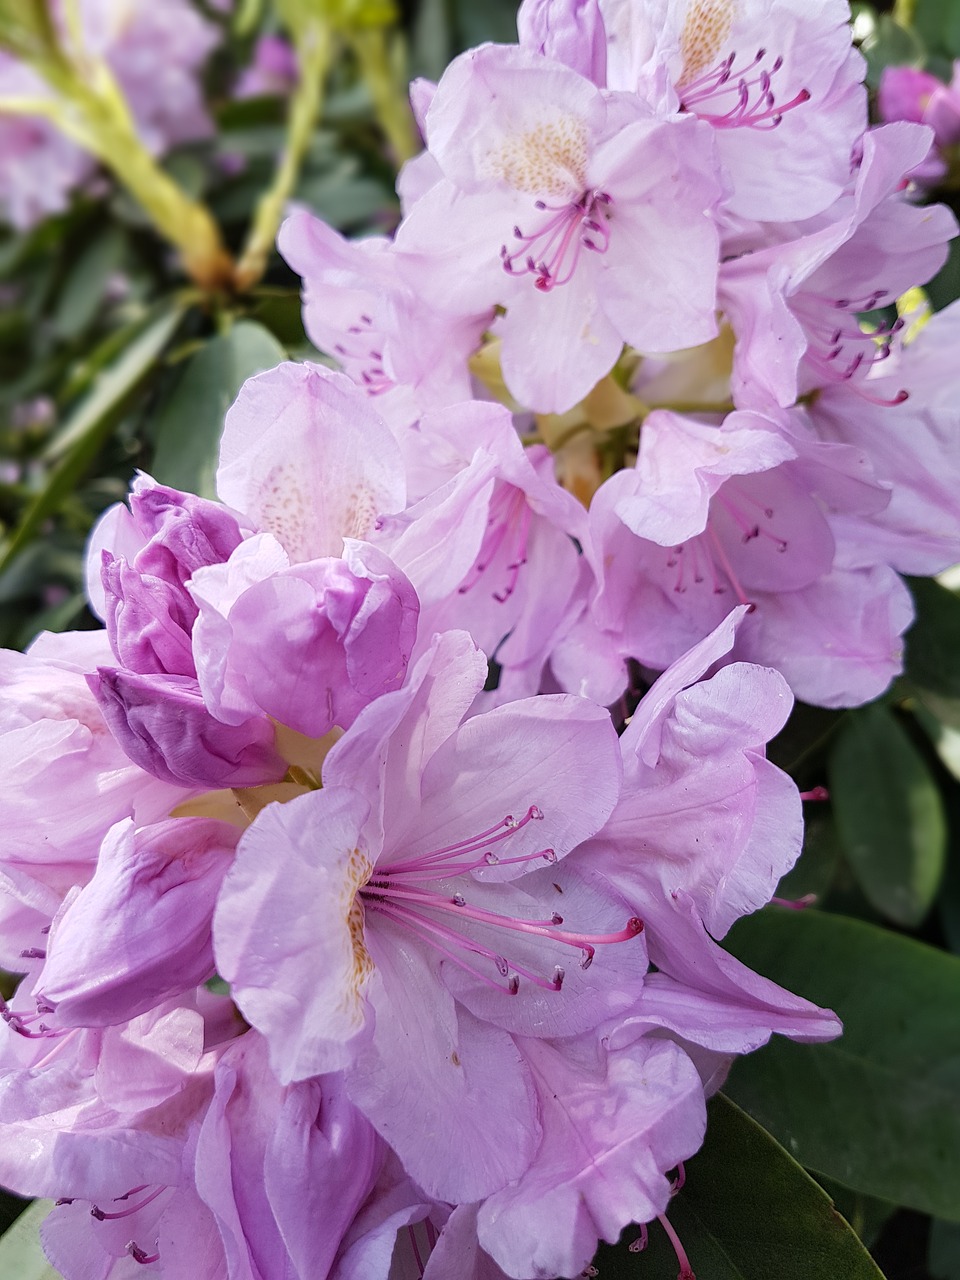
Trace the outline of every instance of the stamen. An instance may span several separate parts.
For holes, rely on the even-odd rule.
[[[53,1011],[52,1007],[37,998],[38,1012],[35,1014],[22,1014],[10,1009],[5,1000],[0,996],[0,1018],[17,1034],[29,1039],[58,1039],[71,1034],[74,1028],[54,1029],[37,1020],[45,1014]]]
[[[609,231],[606,225],[612,200],[608,193],[599,190],[587,191],[577,200],[558,205],[549,205],[541,199],[534,202],[535,210],[551,215],[536,231],[526,235],[518,225],[513,227],[513,237],[523,246],[511,253],[505,244],[501,246],[500,255],[504,270],[511,275],[533,274],[536,288],[545,293],[570,281],[576,270],[582,249],[603,254],[609,246]]]
[[[531,805],[519,821],[512,815],[507,815],[495,826],[477,835],[411,859],[377,866],[377,876],[390,876],[407,873],[415,873],[446,860],[448,864],[445,875],[450,873],[452,857],[476,852],[484,846],[501,842],[525,827],[532,821],[543,820],[543,813],[537,805]],[[529,857],[542,857],[544,851],[539,851]],[[485,864],[481,861],[477,866]]]
[[[829,800],[829,793],[826,787],[822,786],[817,786],[807,791],[800,792],[800,797],[802,801],[809,802],[819,802]]]
[[[674,1250],[681,1269],[676,1280],[697,1280],[681,1242],[677,1234],[664,1214],[657,1216]]]
[[[136,1242],[131,1240],[126,1244],[126,1249],[134,1261],[142,1265],[148,1265],[153,1263],[159,1261],[160,1257],[159,1251],[152,1255],[148,1255]]]
[[[728,483],[723,490],[716,495],[716,500],[728,513],[741,530],[743,534],[742,542],[746,544],[760,537],[765,537],[776,544],[778,552],[785,553],[788,547],[788,542],[764,527],[759,522],[748,519],[743,513],[737,504],[730,500],[728,492],[733,487]],[[765,508],[769,513],[772,518],[773,509]]]
[[[135,1214],[158,1198],[167,1187],[161,1185],[139,1203],[128,1207],[118,1212],[105,1212],[95,1204],[91,1207],[91,1215],[99,1221],[118,1220]],[[116,1198],[116,1201],[126,1200],[130,1196],[146,1189],[144,1185]]]
[[[369,315],[361,315],[358,323],[347,326],[346,333],[350,338],[332,344],[331,349],[354,381],[359,382],[371,396],[379,395],[392,389],[395,384],[383,368],[383,357],[378,333],[372,332],[373,320]]]
[[[804,358],[807,364],[817,376],[828,382],[850,382],[861,396],[872,403],[888,406],[901,404],[909,395],[901,389],[891,400],[877,397],[867,390],[858,374],[866,375],[870,369],[890,356],[894,339],[904,326],[903,318],[865,328],[860,323],[859,314],[874,310],[892,296],[888,289],[877,289],[867,296],[834,298],[804,288],[791,298],[791,309],[803,325],[809,342]],[[856,350],[850,355],[851,344]]]
[[[469,904],[463,891],[436,891],[426,886],[432,880],[444,880],[492,865],[505,866],[540,860],[555,862],[558,856],[553,848],[539,849],[513,857],[501,858],[483,846],[501,842],[544,815],[537,805],[531,805],[519,821],[510,815],[485,832],[416,857],[379,865],[359,891],[364,910],[383,913],[427,942],[443,956],[493,988],[516,994],[521,977],[546,990],[560,991],[565,978],[565,968],[556,964],[550,977],[530,970],[505,954],[500,945],[489,945],[462,931],[465,922],[547,940],[579,950],[581,968],[589,968],[598,946],[627,941],[643,932],[643,921],[633,916],[621,930],[605,934],[580,933],[563,928],[565,917],[554,911],[548,920],[518,918]],[[508,980],[505,986],[464,959],[464,951],[491,961],[500,978]]]
[[[735,72],[737,53],[730,53],[710,71],[678,87],[683,109],[693,112],[716,128],[739,128],[768,129],[778,127],[785,114],[809,101],[812,94],[804,87],[788,102],[778,102],[772,89],[772,79],[784,66],[782,56],[777,56],[768,69],[761,69],[751,78],[750,72],[761,67],[767,56],[765,49],[760,49],[751,61]],[[711,101],[719,108],[725,95],[736,94],[735,103],[725,110],[703,110]]]
[[[749,600],[733,568],[725,549],[712,526],[708,524],[707,533],[710,538],[719,561],[738,598],[739,603],[750,607],[751,611],[755,608],[754,603]]]
[[[526,563],[526,549],[533,513],[522,490],[512,485],[498,484],[492,501],[485,534],[476,562],[464,581],[458,588],[459,594],[466,594],[479,583],[500,551],[505,547],[510,558],[506,566],[507,582],[505,586],[490,593],[498,603],[506,603],[516,588],[520,570]]]
[[[628,1248],[629,1252],[637,1254],[643,1251],[647,1248],[649,1240],[649,1233],[646,1224],[639,1224],[640,1234],[638,1238],[631,1242]]]
[[[802,911],[815,904],[818,899],[818,895],[814,893],[809,893],[797,899],[791,900],[775,896],[770,899],[772,904],[791,910]]]

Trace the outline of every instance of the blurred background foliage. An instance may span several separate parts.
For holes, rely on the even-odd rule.
[[[906,672],[880,701],[854,711],[835,712],[799,705],[769,753],[806,790],[827,787],[830,800],[808,802],[805,851],[778,894],[793,907],[771,907],[735,926],[728,947],[760,972],[840,1014],[847,1029],[842,1041],[817,1047],[779,1041],[734,1065],[724,1094],[714,1102],[706,1147],[690,1164],[671,1214],[700,1280],[868,1280],[960,1280],[960,575],[913,582],[918,618],[908,637]],[[0,645],[22,648],[38,631],[99,626],[83,602],[84,540],[101,510],[122,498],[137,467],[170,484],[211,496],[222,416],[245,378],[286,358],[324,358],[310,347],[300,322],[299,281],[273,252],[253,281],[202,288],[191,282],[136,200],[106,179],[26,235],[0,230]],[[411,129],[401,98],[409,76],[436,78],[459,49],[485,41],[516,38],[513,0],[407,0],[400,9],[340,0],[332,45],[289,194],[348,235],[389,234],[400,216],[392,183]],[[217,124],[215,136],[169,155],[165,167],[186,194],[210,207],[230,254],[239,259],[287,144],[289,104],[278,96],[236,100],[230,90],[260,34],[295,29],[314,0],[245,0],[231,17],[205,10],[230,31],[208,69],[207,88]],[[911,65],[949,80],[960,53],[960,0],[909,0],[889,6],[854,5],[854,29],[875,91],[884,66]],[[602,1280],[673,1280],[678,1262],[656,1223],[639,1257],[636,1228],[594,1262]],[[960,296],[960,248],[925,292],[936,310]],[[16,1198],[0,1196],[0,1229],[24,1207]],[[929,193],[960,211],[960,185]]]

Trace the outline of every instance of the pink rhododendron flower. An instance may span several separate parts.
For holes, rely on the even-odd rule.
[[[948,242],[957,232],[957,221],[944,205],[916,208],[902,194],[904,176],[927,150],[927,135],[917,127],[902,123],[872,131],[863,138],[863,157],[853,186],[824,217],[793,228],[791,239],[742,254],[722,266],[720,298],[737,334],[733,385],[738,404],[761,404],[770,397],[784,407],[814,388],[845,380],[862,381],[874,363],[887,355],[891,334],[862,329],[857,314],[890,304],[906,289],[926,282],[944,264]]]
[[[909,121],[928,125],[934,132],[929,154],[909,172],[912,180],[923,186],[934,186],[946,176],[948,166],[942,153],[960,144],[960,64],[954,63],[952,82],[946,84],[928,72],[909,67],[887,66],[883,70],[877,92],[877,108],[881,118],[886,122]]]
[[[821,438],[847,444],[867,453],[879,481],[890,491],[890,502],[867,521],[856,521],[849,551],[864,563],[881,556],[899,572],[920,575],[940,573],[960,559],[960,512],[956,501],[960,479],[960,439],[956,398],[956,348],[960,335],[960,304],[956,303],[933,315],[909,345],[897,344],[889,360],[877,366],[862,388],[869,393],[867,400],[846,382],[826,387],[806,411]]]
[[[39,116],[0,115],[0,216],[18,230],[26,230],[44,217],[62,211],[67,205],[70,193],[88,179],[94,168],[93,159],[63,135],[53,124]],[[44,97],[48,92],[44,83],[36,73],[0,49],[0,97]]]
[[[507,307],[494,329],[503,336],[502,368],[508,389],[523,402],[540,411],[565,411],[612,368],[625,341],[656,352],[691,345],[713,335],[718,240],[711,213],[721,195],[711,130],[691,117],[657,121],[634,95],[604,93],[570,68],[515,47],[487,46],[456,58],[441,80],[426,116],[427,144],[443,175],[408,212],[396,238],[410,277],[427,303],[442,312],[492,321],[494,305]],[[656,297],[655,309],[643,300]]]
[[[661,115],[683,110],[712,126],[724,172],[730,176],[726,208],[738,217],[767,221],[809,217],[827,208],[846,186],[851,152],[867,124],[863,58],[853,49],[846,0],[750,0],[736,4],[729,0],[598,0],[608,29],[608,86],[636,92]]]
[[[150,4],[147,0],[79,0],[84,40],[109,63],[128,99],[139,133],[150,150],[160,154],[179,144],[209,136],[212,126],[201,95],[199,71],[218,39],[217,29],[202,17],[190,0],[165,0],[163,5]]]
[[[909,595],[881,553],[864,563],[856,558],[856,530],[888,504],[889,496],[860,450],[817,441],[801,418],[776,419],[745,412],[730,414],[720,426],[658,411],[644,423],[637,468],[616,473],[597,493],[591,509],[592,551],[600,586],[593,612],[600,626],[616,635],[624,653],[660,670],[718,624],[734,603],[753,606],[738,636],[737,656],[778,666],[800,697],[822,705],[855,705],[878,695],[901,667],[901,636],[913,617]]]
[[[646,967],[640,922],[629,918],[616,896],[559,865],[573,847],[600,827],[613,808],[618,788],[616,739],[607,715],[583,700],[539,698],[503,707],[459,725],[484,678],[485,664],[464,636],[451,633],[438,639],[403,690],[372,703],[326,758],[323,789],[262,813],[242,838],[215,916],[216,959],[247,1019],[269,1038],[273,1067],[283,1081],[346,1068],[349,1093],[429,1194],[452,1201],[475,1199],[515,1178],[532,1155],[539,1133],[532,1083],[509,1033],[548,1035],[587,1029],[630,999],[613,975],[640,979]],[[401,1101],[414,1087],[426,1110],[409,1114]],[[464,1165],[461,1144],[470,1133],[471,1161]],[[600,946],[596,967],[585,968]]]
[[[226,823],[197,818],[174,819],[136,830],[132,821],[117,824],[105,837],[93,877],[58,915],[53,927],[41,982],[43,998],[57,1014],[57,1025],[87,1027],[122,1023],[207,980],[214,972],[211,929],[213,905],[236,844],[237,831]]]
[[[421,305],[416,286],[404,278],[393,242],[375,236],[351,243],[306,211],[295,212],[283,223],[277,243],[282,255],[304,280],[304,325],[313,343],[338,361],[345,373],[375,399],[380,414],[405,423],[433,405],[445,406],[469,398],[471,386],[465,361],[482,335],[483,323],[469,318],[460,320]]]
[[[42,634],[25,654],[0,651],[0,742],[8,788],[4,803],[4,841],[0,857],[0,921],[0,963],[14,973],[21,969],[21,954],[42,945],[41,929],[49,924],[68,890],[92,876],[100,844],[111,825],[133,813],[145,824],[162,818],[185,794],[184,789],[156,780],[131,762],[111,734],[82,674],[111,657],[105,633],[86,632],[57,636]]]
[[[264,35],[259,38],[254,47],[252,60],[242,73],[234,89],[234,96],[239,99],[263,96],[287,96],[295,86],[299,77],[299,72],[296,54],[289,41],[280,36]]]
[[[100,597],[113,652],[120,665],[100,665],[86,677],[107,725],[130,759],[156,778],[184,786],[249,786],[282,778],[286,766],[274,749],[274,727],[263,715],[251,714],[226,724],[211,715],[203,700],[191,644],[191,630],[199,611],[185,586],[194,571],[228,556],[243,541],[244,531],[234,516],[218,504],[162,487],[143,477],[135,485],[129,514],[121,507],[108,511],[95,532],[94,545],[100,548]],[[92,571],[96,556],[87,561]]]

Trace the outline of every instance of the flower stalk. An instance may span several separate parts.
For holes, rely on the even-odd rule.
[[[43,116],[107,167],[141,204],[159,232],[179,250],[186,272],[201,288],[212,290],[229,284],[233,270],[232,260],[224,247],[217,224],[204,206],[191,199],[154,159],[140,137],[125,96],[107,63],[81,45],[78,23],[71,20],[72,8],[67,6],[66,17],[70,48],[57,41],[44,5],[34,5],[16,18],[8,20],[7,6],[0,7],[0,43],[28,63],[53,91],[53,98],[25,97],[0,99],[0,113]]]
[[[350,33],[350,44],[357,58],[361,73],[370,92],[377,120],[387,139],[394,161],[398,168],[420,151],[419,139],[410,108],[403,73],[398,74],[396,53],[401,52],[397,44],[389,45],[384,27],[358,27]]]
[[[235,286],[240,291],[248,290],[262,278],[288,201],[293,193],[302,164],[321,113],[324,86],[333,51],[333,33],[328,23],[318,17],[311,16],[293,28],[300,73],[298,84],[291,101],[287,141],[271,187],[259,201],[247,242],[236,269]]]

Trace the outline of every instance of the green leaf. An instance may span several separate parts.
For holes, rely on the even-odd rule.
[[[908,581],[917,611],[916,620],[906,636],[905,668],[908,674],[918,685],[945,697],[960,698],[960,597],[930,578],[915,578]]]
[[[817,1180],[833,1201],[835,1206],[866,1246],[872,1249],[887,1221],[898,1207],[887,1201],[877,1199],[852,1190],[820,1174]]]
[[[801,1045],[780,1039],[736,1062],[726,1091],[789,1150],[800,1163],[857,1191],[954,1221],[960,1218],[960,959],[874,925],[812,910],[800,914],[770,908],[738,922],[726,940],[730,950],[748,965],[789,989],[837,1012],[845,1027],[842,1038],[824,1045]]]
[[[928,710],[924,703],[918,702],[909,709],[929,737],[943,765],[954,777],[960,780],[960,730],[950,723],[944,723]]]
[[[933,1280],[960,1280],[960,1225],[938,1221],[933,1223],[930,1235],[928,1258],[928,1269]]]
[[[896,923],[909,927],[917,926],[930,909],[942,877],[946,853],[946,822],[939,791],[920,753],[887,706],[876,703],[850,713],[838,733],[829,758],[829,787],[841,845],[870,903]]]
[[[439,79],[451,57],[453,39],[451,31],[451,17],[449,5],[443,0],[422,0],[415,12],[410,60],[412,74],[435,80]]]
[[[960,57],[960,0],[918,0],[914,23],[917,32],[931,50],[939,52],[950,58]]]
[[[152,474],[163,484],[215,498],[215,477],[224,415],[247,377],[273,367],[285,359],[285,352],[268,330],[255,322],[243,320],[236,323],[228,332],[213,339],[191,358],[152,422],[156,450]]]
[[[474,0],[453,0],[458,36],[464,48],[474,47],[488,41],[499,43],[514,43],[517,38],[517,0],[489,0],[483,5],[476,4]]]
[[[23,1212],[0,1239],[0,1275],[14,1280],[59,1280],[60,1273],[50,1266],[42,1252],[39,1234],[39,1227],[53,1206],[50,1200],[37,1200]]]
[[[68,340],[77,338],[85,331],[102,307],[102,300],[111,276],[120,270],[125,258],[126,242],[123,233],[115,226],[87,246],[70,269],[51,318],[54,329],[58,336]]]
[[[823,902],[832,887],[838,868],[838,841],[835,824],[827,806],[814,802],[807,809],[802,853],[796,864],[781,880],[776,891],[778,897],[791,900],[812,896],[817,902]]]
[[[954,240],[950,243],[947,261],[935,277],[923,287],[934,309],[938,311],[946,307],[960,295],[960,242]]]
[[[361,225],[373,217],[395,206],[394,196],[377,181],[359,173],[359,164],[354,157],[342,159],[333,169],[318,176],[305,173],[297,187],[296,198],[331,225],[342,230]]]
[[[185,308],[178,302],[164,304],[111,363],[100,371],[92,383],[89,391],[45,450],[43,459],[52,464],[43,486],[25,512],[12,536],[0,546],[0,573],[34,536],[42,522],[55,511],[73,490],[136,393],[157,366],[160,357],[181,322]]]
[[[872,88],[877,87],[884,68],[889,65],[909,65],[918,67],[923,64],[926,52],[924,44],[915,30],[903,27],[888,14],[880,14],[874,29],[862,42],[861,49],[867,60],[867,83]]]
[[[780,1145],[732,1102],[721,1095],[710,1101],[706,1145],[686,1166],[686,1187],[672,1200],[668,1216],[700,1280],[848,1280],[882,1280],[882,1275],[857,1236],[833,1207],[830,1199]],[[614,1249],[602,1248],[595,1263],[603,1280],[677,1280],[678,1262],[660,1226],[655,1222],[649,1228],[649,1246],[639,1258],[622,1243]]]
[[[769,744],[767,754],[769,759],[779,767],[795,776],[797,771],[818,755],[819,751],[829,740],[841,722],[845,713],[812,706],[797,701],[783,729]]]

